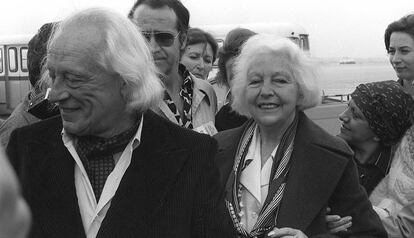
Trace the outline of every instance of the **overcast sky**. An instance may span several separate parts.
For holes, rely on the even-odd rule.
[[[191,26],[213,24],[268,22],[290,22],[300,24],[308,31],[310,37],[311,55],[318,57],[386,58],[386,54],[383,41],[384,30],[389,23],[409,13],[414,13],[414,0],[394,0],[390,1],[376,0],[284,0],[280,1],[274,0],[181,0],[190,11],[190,22]],[[34,34],[43,23],[62,19],[69,14],[79,9],[95,6],[108,7],[126,15],[135,0],[1,0],[0,31],[0,36],[14,34]]]

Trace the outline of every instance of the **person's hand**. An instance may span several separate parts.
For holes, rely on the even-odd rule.
[[[352,225],[352,217],[350,216],[342,217],[342,218],[338,215],[331,215],[327,214],[325,218],[327,223],[328,228],[330,233],[333,234],[343,231],[347,231]],[[329,207],[327,209],[327,213],[329,213],[331,211]]]
[[[280,238],[287,238],[291,237],[298,238],[308,238],[303,232],[297,229],[289,228],[288,227],[284,228],[275,228],[267,234],[267,237]]]

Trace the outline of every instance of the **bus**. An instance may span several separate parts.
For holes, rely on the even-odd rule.
[[[33,35],[16,35],[14,36],[0,37],[0,114],[9,114],[24,98],[30,89],[30,83],[28,77],[27,55],[28,49],[28,43],[32,36]]]
[[[257,23],[235,24],[228,24],[208,25],[196,26],[199,28],[212,34],[215,38],[220,48],[223,44],[227,33],[233,29],[238,28],[245,28],[253,31],[260,34],[269,34],[288,38],[295,42],[301,49],[309,54],[310,47],[309,40],[309,35],[305,29],[301,26],[293,23],[273,22],[267,23]]]

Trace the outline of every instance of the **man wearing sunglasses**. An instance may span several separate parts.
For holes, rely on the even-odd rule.
[[[165,86],[165,95],[163,101],[154,111],[180,126],[212,135],[217,132],[214,126],[215,115],[217,107],[217,99],[213,87],[207,82],[197,78],[188,71],[185,67],[179,63],[181,55],[186,45],[187,37],[187,31],[189,27],[189,13],[179,0],[138,0],[134,5],[130,11],[128,17],[140,28],[141,32],[146,39],[153,55],[154,62],[157,67]]]

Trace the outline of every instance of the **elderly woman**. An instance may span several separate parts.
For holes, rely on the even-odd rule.
[[[326,209],[329,205],[334,213],[342,215],[351,213],[354,217],[352,230],[348,230],[348,235],[356,237],[371,235],[377,237],[387,237],[378,217],[373,210],[363,190],[359,187],[355,164],[352,159],[352,153],[344,141],[330,135],[310,120],[302,111],[318,104],[321,98],[313,65],[303,52],[290,40],[264,35],[257,35],[250,38],[245,44],[235,64],[235,76],[231,92],[233,96],[232,108],[237,112],[250,118],[242,127],[221,132],[215,136],[219,144],[219,151],[215,160],[220,167],[222,184],[225,189],[225,202],[234,227],[240,237],[281,237],[285,235],[304,237],[328,233],[325,219]]]
[[[187,44],[185,48],[184,52],[181,58],[181,63],[186,66],[191,73],[198,78],[206,80],[213,67],[213,63],[215,62],[217,55],[218,44],[212,35],[198,28],[190,28],[188,31],[187,40]]]

